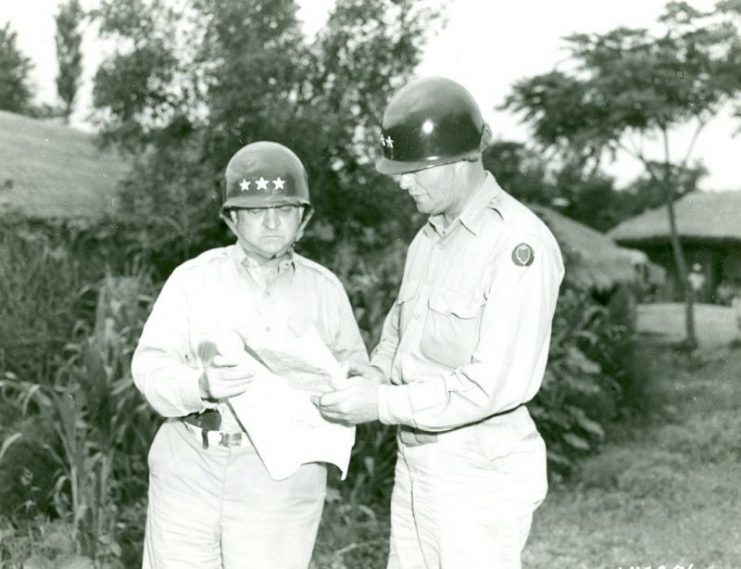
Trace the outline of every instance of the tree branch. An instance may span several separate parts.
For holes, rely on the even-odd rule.
[[[636,155],[638,155],[642,154],[643,150],[642,143],[640,147],[635,142],[630,134],[628,134],[627,139],[634,151]]]
[[[641,151],[634,150],[629,148],[624,144],[620,141],[618,141],[618,147],[628,154],[636,159],[642,163],[646,169],[651,179],[658,184],[661,184],[661,180],[656,173],[652,164]]]
[[[684,170],[693,151],[694,147],[699,135],[708,122],[698,118],[698,125],[692,137],[688,147],[684,158],[680,164],[680,169]]]

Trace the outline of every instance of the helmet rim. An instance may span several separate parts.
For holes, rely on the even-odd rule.
[[[298,197],[282,196],[233,196],[226,200],[222,206],[223,211],[231,209],[249,209],[275,207],[279,207],[285,205],[290,205],[312,207],[309,201]]]
[[[416,172],[438,166],[450,164],[470,159],[479,152],[469,151],[450,157],[443,157],[425,160],[413,161],[407,161],[395,160],[384,157],[379,158],[375,163],[375,167],[377,172],[384,175],[397,175]]]

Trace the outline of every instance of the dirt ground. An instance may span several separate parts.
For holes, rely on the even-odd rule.
[[[638,311],[638,330],[660,342],[677,343],[685,337],[684,331],[685,327],[684,305],[676,303],[639,304]],[[725,306],[705,304],[695,304],[695,310],[696,330],[700,347],[705,348],[714,348],[727,345],[741,334],[736,322],[736,314],[734,309]]]

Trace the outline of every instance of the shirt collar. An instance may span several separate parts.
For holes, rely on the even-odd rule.
[[[484,212],[488,209],[493,209],[502,216],[501,209],[497,207],[496,203],[503,191],[492,174],[487,171],[483,182],[475,192],[471,199],[459,216],[449,226],[445,226],[442,214],[434,215],[429,218],[425,230],[429,236],[433,232],[443,235],[454,226],[459,223],[474,235],[478,235],[481,229],[481,225],[484,221]]]
[[[259,268],[259,264],[254,259],[247,255],[239,243],[235,243],[232,247],[232,257],[237,265],[245,267],[249,271],[251,272]],[[293,249],[290,249],[284,256],[278,266],[278,274],[282,273],[288,270],[295,269],[295,253]]]

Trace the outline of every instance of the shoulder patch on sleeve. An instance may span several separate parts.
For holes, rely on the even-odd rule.
[[[512,260],[515,265],[524,267],[529,266],[534,262],[534,249],[527,243],[523,242],[514,247],[512,254]]]

